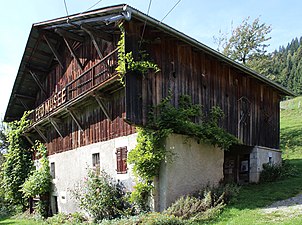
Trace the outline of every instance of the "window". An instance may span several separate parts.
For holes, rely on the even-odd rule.
[[[117,173],[119,174],[123,174],[127,173],[127,147],[125,146],[126,147],[121,147],[116,149],[116,153],[117,169]]]
[[[100,154],[99,153],[96,153],[92,154],[92,166],[95,167],[99,167],[100,165]]]
[[[50,172],[52,179],[55,179],[55,163],[53,162],[51,162],[50,168]]]

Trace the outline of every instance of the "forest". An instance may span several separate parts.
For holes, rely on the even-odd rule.
[[[302,36],[300,39],[296,38],[292,39],[292,41],[286,46],[280,46],[278,50],[268,54],[266,59],[264,59],[259,72],[276,82],[291,90],[298,95],[302,95]]]

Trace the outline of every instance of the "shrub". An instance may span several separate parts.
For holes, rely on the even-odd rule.
[[[28,198],[37,196],[41,197],[36,207],[35,208],[39,214],[43,216],[43,217],[47,217],[48,215],[48,204],[49,206],[48,195],[51,190],[51,176],[50,172],[49,161],[47,157],[47,150],[45,146],[41,143],[37,141],[34,147],[33,148],[35,149],[33,150],[37,152],[37,157],[40,157],[39,161],[40,165],[37,169],[32,171],[31,173],[25,181],[21,186],[21,191],[22,191],[25,198]]]
[[[68,214],[60,213],[53,215],[55,216],[50,217],[46,220],[47,224],[80,224],[85,223],[87,222],[87,218],[81,213],[75,212],[77,213]]]
[[[234,184],[227,184],[225,185],[220,185],[217,187],[207,187],[203,189],[197,193],[193,196],[184,196],[179,199],[168,208],[168,209],[163,212],[168,215],[173,215],[180,218],[184,220],[197,221],[204,221],[212,219],[216,217],[221,211],[224,207],[226,203],[227,203],[233,198],[238,195],[239,191],[239,187]]]
[[[172,215],[180,218],[184,220],[188,220],[188,219],[201,221],[202,220],[207,220],[211,218],[216,216],[224,206],[224,203],[221,196],[218,201],[214,201],[213,198],[212,192],[207,192],[204,197],[205,198],[201,199],[191,196],[184,196],[179,199],[174,203],[166,210],[163,212],[168,215]]]
[[[297,169],[286,160],[285,160],[280,164],[273,164],[267,163],[263,164],[263,169],[260,174],[260,182],[272,182],[283,178],[292,176],[296,176],[297,172]]]
[[[235,200],[238,195],[240,190],[240,186],[239,186],[235,183],[228,183],[226,184],[221,184],[216,187],[212,187],[208,186],[199,191],[195,196],[199,198],[203,198],[204,194],[211,191],[212,195],[214,201],[218,201],[221,195],[222,196],[224,203],[227,204],[230,202]]]
[[[96,222],[100,222],[104,219],[112,219],[121,217],[123,215],[127,215],[132,213],[132,209],[126,198],[126,194],[124,186],[119,182],[115,182],[105,171],[101,171],[98,173],[93,172],[91,169],[88,173],[88,177],[84,184],[77,187],[72,191],[73,195],[79,204],[79,207],[87,212],[91,216],[93,217]]]

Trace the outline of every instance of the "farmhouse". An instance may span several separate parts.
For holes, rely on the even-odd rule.
[[[53,212],[72,212],[78,209],[70,193],[71,189],[83,180],[87,173],[87,168],[98,166],[105,169],[111,176],[123,182],[128,189],[132,190],[134,183],[131,167],[126,161],[128,152],[135,148],[137,135],[135,126],[142,126],[146,124],[150,107],[156,105],[172,91],[171,102],[177,107],[179,95],[190,95],[193,103],[201,105],[206,115],[214,105],[220,107],[226,116],[219,125],[224,129],[238,138],[240,143],[226,152],[214,146],[194,141],[178,134],[172,135],[167,138],[165,147],[175,154],[175,158],[171,163],[163,162],[157,179],[154,200],[154,210],[162,210],[167,207],[179,196],[197,190],[203,185],[216,184],[223,179],[240,183],[257,182],[264,162],[281,163],[281,154],[279,147],[279,103],[282,96],[293,95],[290,91],[180,32],[150,17],[127,5],[118,5],[33,24],[14,85],[5,116],[7,122],[20,119],[25,111],[33,110],[31,115],[32,125],[24,135],[30,143],[39,138],[47,147],[53,181],[53,190],[51,198]],[[144,74],[134,71],[127,71],[122,80],[116,69],[119,65],[119,47],[118,43],[123,38],[125,42],[125,53],[131,52],[135,60],[143,50],[160,68],[159,72],[150,71]]]

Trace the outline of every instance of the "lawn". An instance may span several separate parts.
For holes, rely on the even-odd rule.
[[[39,222],[33,221],[35,220],[19,219],[5,218],[1,218],[3,219],[0,219],[0,225],[41,225],[41,223]]]

